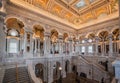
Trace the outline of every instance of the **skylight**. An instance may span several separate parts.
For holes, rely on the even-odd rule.
[[[85,6],[86,4],[84,0],[80,0],[76,5],[76,7],[80,8]]]
[[[90,3],[94,2],[96,0],[90,0]]]

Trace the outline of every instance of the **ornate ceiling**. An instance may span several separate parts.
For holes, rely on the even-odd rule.
[[[34,6],[44,10],[60,18],[61,18],[66,21],[78,26],[82,24],[90,22],[94,20],[106,17],[118,11],[118,0],[18,0],[20,1],[24,1],[26,5],[27,4],[30,4]]]

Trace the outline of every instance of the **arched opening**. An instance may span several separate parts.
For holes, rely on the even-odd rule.
[[[119,43],[119,39],[120,29],[116,29],[111,33],[113,34],[112,39],[113,43],[112,44],[113,46],[111,47],[115,48],[113,50],[114,53],[120,53]]]
[[[44,65],[40,63],[39,63],[35,65],[35,73],[36,77],[40,78],[40,79],[44,80]]]
[[[88,49],[88,53],[93,53],[94,51],[94,49],[93,49],[95,46],[95,44],[91,44],[95,41],[95,35],[96,34],[92,33],[88,35],[88,42],[89,44]]]
[[[101,53],[105,54],[104,55],[109,52],[109,44],[107,43],[108,39],[108,37],[109,33],[107,31],[103,31],[101,32],[100,32],[98,36],[99,36],[100,40],[98,48],[98,52]]]
[[[65,63],[65,69],[66,73],[70,73],[69,72],[70,63],[68,59]]]
[[[59,49],[58,38],[58,33],[54,28],[51,32],[51,38],[50,36],[51,40],[51,54],[58,54],[59,53]]]
[[[85,37],[84,36],[80,36],[79,38],[80,44],[80,52],[83,56],[85,52],[85,44],[84,46],[85,40],[84,39]]]
[[[72,67],[72,72],[76,73],[77,71],[77,67],[78,66],[74,65]]]
[[[83,72],[81,72],[80,75],[80,77],[87,78],[87,75]]]
[[[8,20],[7,18],[6,25],[7,30],[6,33],[6,52],[9,53],[10,57],[11,55],[11,54],[15,53],[15,54],[20,52],[21,55],[23,55],[23,51],[24,47],[23,49],[23,43],[20,42],[23,42],[22,38],[23,40],[24,31],[24,27],[23,29],[24,25],[23,22],[16,18],[9,18]]]
[[[44,42],[44,30],[42,26],[38,25],[34,25],[33,28],[33,32],[34,32],[33,36],[34,40],[34,44],[33,48],[34,46],[33,51],[35,53],[39,53],[41,55],[45,54],[44,53],[44,47],[43,49],[44,45],[43,46]]]
[[[60,68],[61,68],[60,62],[56,62],[56,63],[53,67],[53,80],[56,81],[60,78],[61,72]]]

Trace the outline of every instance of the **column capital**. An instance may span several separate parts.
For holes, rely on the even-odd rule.
[[[70,37],[69,36],[68,41],[72,41],[72,38]]]
[[[97,36],[95,36],[95,40],[99,40],[99,37]]]
[[[113,37],[113,34],[109,34],[108,37],[110,39],[114,38]]]
[[[63,39],[63,35],[59,35],[58,38],[62,40]]]
[[[48,32],[44,32],[44,36],[46,37],[50,37],[50,33]]]

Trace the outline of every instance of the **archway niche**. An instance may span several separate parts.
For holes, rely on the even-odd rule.
[[[44,80],[44,65],[40,63],[39,63],[35,65],[35,73],[36,77],[40,78],[40,79]]]
[[[44,28],[40,25],[34,25],[33,28],[33,32],[34,32],[33,36],[34,40],[34,44],[33,49],[34,53],[40,53],[40,55],[43,55],[44,53]]]
[[[59,47],[58,38],[58,34],[57,30],[53,29],[52,31],[51,29],[51,37],[50,35],[51,41],[51,54],[58,54],[59,52]]]
[[[10,55],[8,56],[12,56],[13,52],[15,54],[16,53],[20,53],[20,55],[23,55],[24,46],[23,48],[24,42],[23,44],[24,40],[23,42],[24,29],[24,25],[23,22],[16,18],[10,18],[6,20],[6,29],[7,27],[6,36],[6,52]]]

